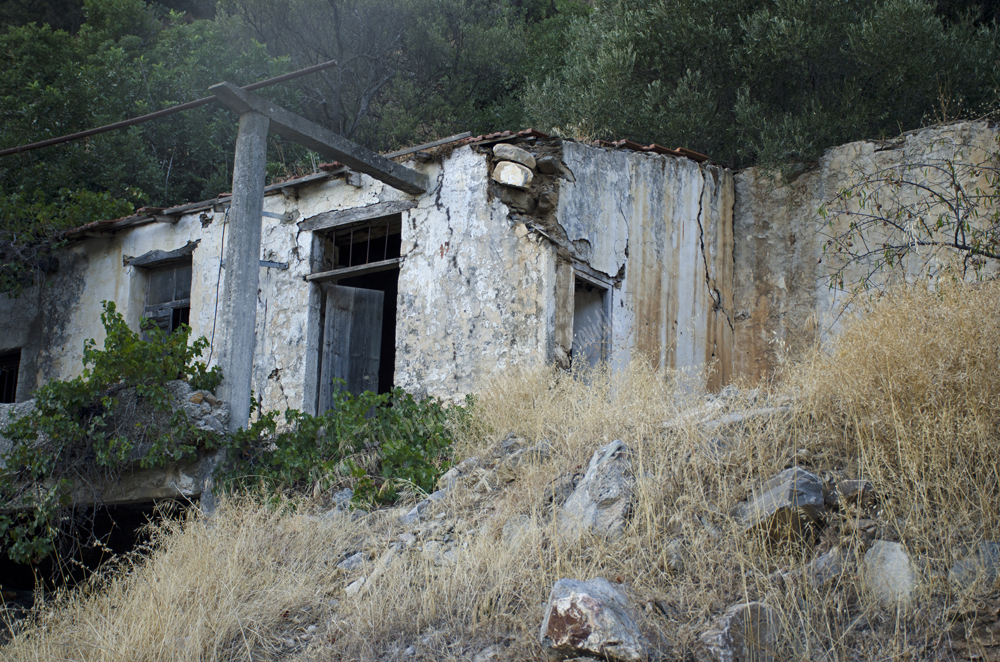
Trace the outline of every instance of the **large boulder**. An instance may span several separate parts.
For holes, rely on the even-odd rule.
[[[907,552],[901,543],[878,540],[866,552],[863,564],[863,576],[866,587],[885,608],[908,608],[912,602],[917,584],[917,575]]]
[[[699,662],[773,662],[778,659],[776,649],[781,633],[781,626],[776,614],[764,604],[759,602],[734,604],[707,630],[699,637],[700,645],[695,654]]]
[[[558,531],[563,542],[571,544],[579,541],[584,534],[609,535],[619,532],[623,527],[632,505],[634,480],[628,447],[621,440],[616,440],[594,452],[584,477],[576,487],[559,512]]]
[[[651,645],[636,625],[633,607],[627,597],[603,577],[587,581],[561,579],[555,584],[550,594],[540,632],[541,644],[551,656],[565,659],[589,656],[614,662],[645,662],[649,659]]]
[[[800,536],[808,524],[818,522],[823,516],[825,505],[822,481],[817,476],[798,467],[792,467],[781,472],[770,479],[745,502],[738,506],[735,513],[745,530],[764,530],[773,537]]]

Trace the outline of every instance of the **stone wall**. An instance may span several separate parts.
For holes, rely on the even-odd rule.
[[[785,178],[753,168],[737,173],[733,229],[736,240],[734,247],[735,373],[757,380],[772,373],[777,366],[836,333],[842,322],[844,310],[868,297],[850,285],[867,275],[871,263],[863,262],[847,267],[844,287],[831,287],[831,273],[841,265],[823,254],[827,237],[844,232],[851,217],[835,213],[823,219],[818,210],[825,205],[829,210],[858,211],[856,198],[841,206],[835,199],[843,189],[854,186],[867,173],[908,169],[908,164],[982,161],[997,148],[997,128],[984,122],[965,122],[917,131],[889,141],[862,141],[828,149],[816,165]],[[940,274],[955,255],[922,247],[898,271],[876,270],[871,284],[875,289],[898,276],[912,280]],[[932,222],[939,210],[928,191],[913,187],[902,187],[894,203],[921,209]],[[941,186],[933,171],[909,170],[919,181]],[[982,177],[966,177],[962,183],[971,190],[985,185]],[[868,237],[870,242],[878,246],[879,237]]]

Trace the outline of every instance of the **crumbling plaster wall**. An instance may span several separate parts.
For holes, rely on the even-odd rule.
[[[638,355],[660,368],[688,370],[700,381],[705,366],[713,366],[702,383],[714,391],[732,379],[732,300],[733,250],[732,217],[733,181],[728,170],[686,159],[622,150],[606,150],[566,141],[562,158],[576,180],[562,182],[559,195],[558,217],[576,257],[615,283],[611,291],[612,364],[619,366]]]
[[[997,149],[997,129],[984,122],[964,122],[912,132],[892,141],[861,141],[828,149],[815,166],[788,180],[753,167],[737,174],[734,218],[735,248],[735,372],[755,380],[771,375],[782,363],[829,339],[841,327],[846,307],[867,297],[863,292],[858,296],[849,285],[868,272],[867,263],[854,264],[845,271],[845,289],[831,287],[830,274],[839,265],[822,251],[828,236],[844,232],[850,219],[845,216],[822,217],[817,210],[831,203],[841,190],[858,182],[860,174],[925,162],[942,162],[951,159],[974,161]],[[910,280],[926,274],[925,267],[937,270],[949,259],[945,252],[930,256],[929,249],[920,249],[918,258],[906,263],[905,276]],[[927,201],[926,194],[912,188],[902,188],[898,202],[915,207]],[[873,283],[877,288],[900,272],[877,272]],[[933,172],[912,172],[921,182],[933,181]],[[983,181],[964,182],[971,190]],[[857,200],[852,200],[848,209],[857,211]],[[878,245],[880,239],[869,236],[869,242]],[[934,219],[933,206],[926,215]]]
[[[396,384],[409,391],[451,398],[475,391],[482,379],[514,364],[543,363],[551,358],[552,300],[556,253],[551,246],[510,219],[508,206],[490,196],[487,157],[466,146],[453,151],[431,173],[435,189],[420,198],[417,207],[403,214],[402,243],[403,262],[400,270],[397,331]]]

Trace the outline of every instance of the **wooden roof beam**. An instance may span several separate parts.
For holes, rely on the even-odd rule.
[[[256,112],[270,120],[270,129],[287,139],[302,145],[327,157],[342,163],[351,169],[368,175],[408,194],[417,195],[425,193],[430,187],[428,176],[389,160],[358,145],[269,101],[228,83],[223,82],[209,88],[214,96],[236,113]]]

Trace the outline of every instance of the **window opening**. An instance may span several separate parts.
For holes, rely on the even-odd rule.
[[[572,358],[574,364],[595,367],[603,361],[607,361],[610,355],[610,322],[607,312],[608,289],[596,285],[575,276]]]
[[[12,403],[16,402],[16,395],[20,361],[21,357],[21,349],[0,354],[0,403]]]
[[[401,246],[401,215],[395,215],[370,220],[344,228],[336,228],[330,232],[331,260],[328,268],[333,270],[375,263],[399,258]]]
[[[185,264],[177,264],[150,271],[143,317],[149,322],[144,322],[144,327],[151,323],[162,329],[167,333],[172,333],[182,324],[188,324],[190,317],[190,295],[192,271],[192,266],[189,262]]]

